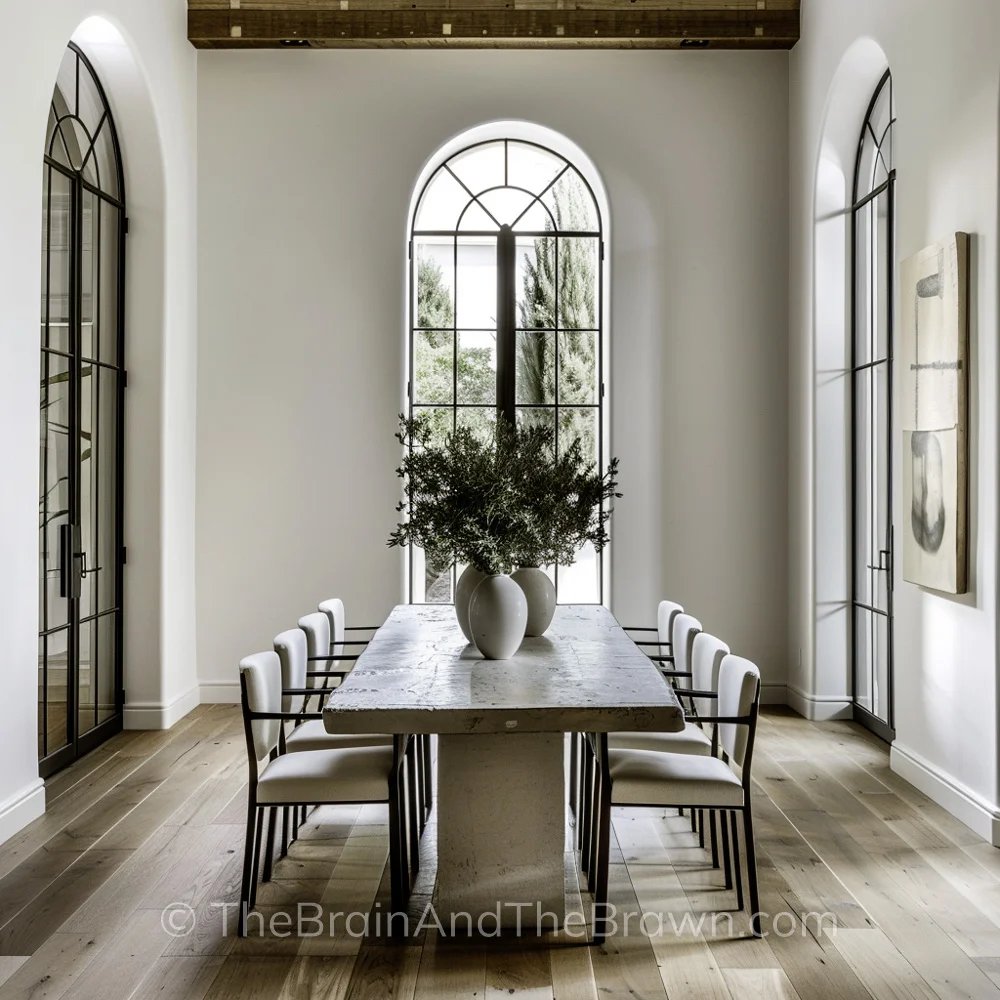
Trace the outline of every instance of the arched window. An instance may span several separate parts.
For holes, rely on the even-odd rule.
[[[888,71],[878,85],[867,112],[859,143],[853,198],[853,343],[852,347],[853,439],[853,586],[854,716],[886,740],[893,739],[893,625],[892,426],[894,294],[896,281],[895,246],[895,214],[894,113],[892,79]]]
[[[410,316],[408,404],[412,415],[424,414],[440,436],[463,424],[487,433],[500,412],[513,421],[545,423],[554,429],[557,449],[573,438],[580,439],[589,458],[600,466],[605,463],[603,327],[604,289],[604,227],[597,197],[579,164],[551,148],[525,139],[505,136],[472,143],[444,158],[427,178],[416,199],[410,239]],[[549,567],[562,603],[601,603],[604,598],[604,561],[588,546],[571,566]],[[451,602],[455,569],[430,553],[413,552],[410,561],[410,594],[412,602]]]
[[[126,227],[123,172],[118,138],[106,95],[89,60],[71,43],[60,68],[50,108],[44,152],[42,222],[40,512],[39,758],[42,777],[50,774],[122,728],[122,505],[123,495],[122,462],[124,379],[124,271]]]

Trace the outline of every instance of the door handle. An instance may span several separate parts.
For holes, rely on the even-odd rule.
[[[85,557],[84,553],[80,551],[81,534],[79,525],[62,524],[59,531],[60,571],[60,598],[79,598],[81,594],[82,566],[82,561]]]

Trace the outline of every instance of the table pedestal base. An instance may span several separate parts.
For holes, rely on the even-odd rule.
[[[497,910],[502,927],[518,926],[518,904],[530,904],[520,909],[520,925],[526,933],[534,933],[540,911],[545,917],[542,930],[551,930],[554,919],[561,925],[564,915],[564,855],[566,839],[564,741],[562,733],[520,734],[442,735],[438,737],[438,895],[435,912],[447,928],[453,914],[470,914],[474,928],[482,915],[482,930],[489,932],[495,927]],[[465,918],[456,922],[460,933],[464,932]]]

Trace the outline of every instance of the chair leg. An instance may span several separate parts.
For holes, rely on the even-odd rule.
[[[758,888],[754,837],[750,804],[748,800],[744,812],[744,832],[751,914],[751,929],[754,937],[761,937]]]
[[[569,768],[569,806],[575,821],[579,826],[578,805],[578,791],[577,787],[578,775],[578,734],[570,733]]]
[[[697,832],[697,809],[690,809],[691,817],[691,832]]]
[[[583,771],[582,810],[582,816],[580,825],[579,836],[582,870],[589,875],[590,850],[593,830],[592,825],[593,796],[594,784],[592,749],[584,736],[584,741],[582,767]]]
[[[432,738],[430,734],[425,734],[421,737],[424,743],[424,750],[422,758],[423,770],[422,778],[423,782],[423,792],[424,806],[426,811],[424,819],[425,823],[429,818],[433,805],[433,795]]]
[[[402,847],[403,829],[400,813],[400,800],[402,793],[401,784],[397,781],[394,788],[390,782],[388,803],[389,825],[389,850],[391,909],[393,914],[402,911],[405,904],[403,851]]]
[[[700,846],[704,851],[705,845],[705,810],[699,810],[698,814],[699,840]]]
[[[252,870],[249,897],[249,909],[253,909],[256,903],[257,885],[263,830],[264,815],[265,809],[258,806],[256,810],[256,816],[253,859],[252,860]]]
[[[594,867],[596,871],[594,882],[594,945],[602,945],[607,935],[606,912],[608,903],[611,829],[612,795],[611,787],[604,787],[604,782],[598,778],[595,783],[597,787],[597,805],[598,815]]]
[[[282,831],[280,851],[279,857],[283,858],[287,856],[289,844],[289,821],[291,808],[287,806],[282,808]]]
[[[737,833],[737,824],[735,810],[730,813],[730,818],[733,852],[735,885],[737,894],[737,909],[742,911],[744,907],[742,874],[741,869],[740,849],[739,840]]]
[[[291,807],[292,819],[292,840],[293,842],[299,838],[299,834],[300,816],[298,807]]]
[[[406,764],[407,768],[407,782],[409,789],[409,806],[407,814],[412,872],[414,879],[419,871],[420,812],[423,808],[419,792],[417,760],[414,752],[420,737],[416,737],[411,745],[411,751],[407,756]]]
[[[723,863],[725,880],[724,884],[724,888],[728,891],[732,889],[732,868],[730,852],[730,841],[727,812],[721,810],[717,813],[719,820],[722,843]]]
[[[719,869],[719,848],[717,836],[717,817],[718,813],[714,810],[709,810],[710,843],[713,869]]]
[[[240,898],[240,911],[238,919],[238,936],[245,937],[247,928],[247,914],[250,907],[251,890],[254,866],[256,827],[256,806],[252,796],[248,804],[242,884]]]
[[[271,881],[276,828],[279,809],[272,807],[267,810],[268,814],[267,821],[267,833],[263,864],[262,881],[267,882]]]

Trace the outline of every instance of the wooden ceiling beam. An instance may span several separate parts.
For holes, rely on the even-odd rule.
[[[226,0],[226,7],[219,7],[221,0],[190,0],[188,19],[190,41],[198,48],[334,47],[411,47],[636,48],[697,46],[711,48],[791,48],[799,38],[799,0],[767,0],[765,9],[755,0],[690,0],[582,0],[569,9],[558,9],[552,0],[458,0],[461,6],[452,6],[453,0],[270,0]]]

